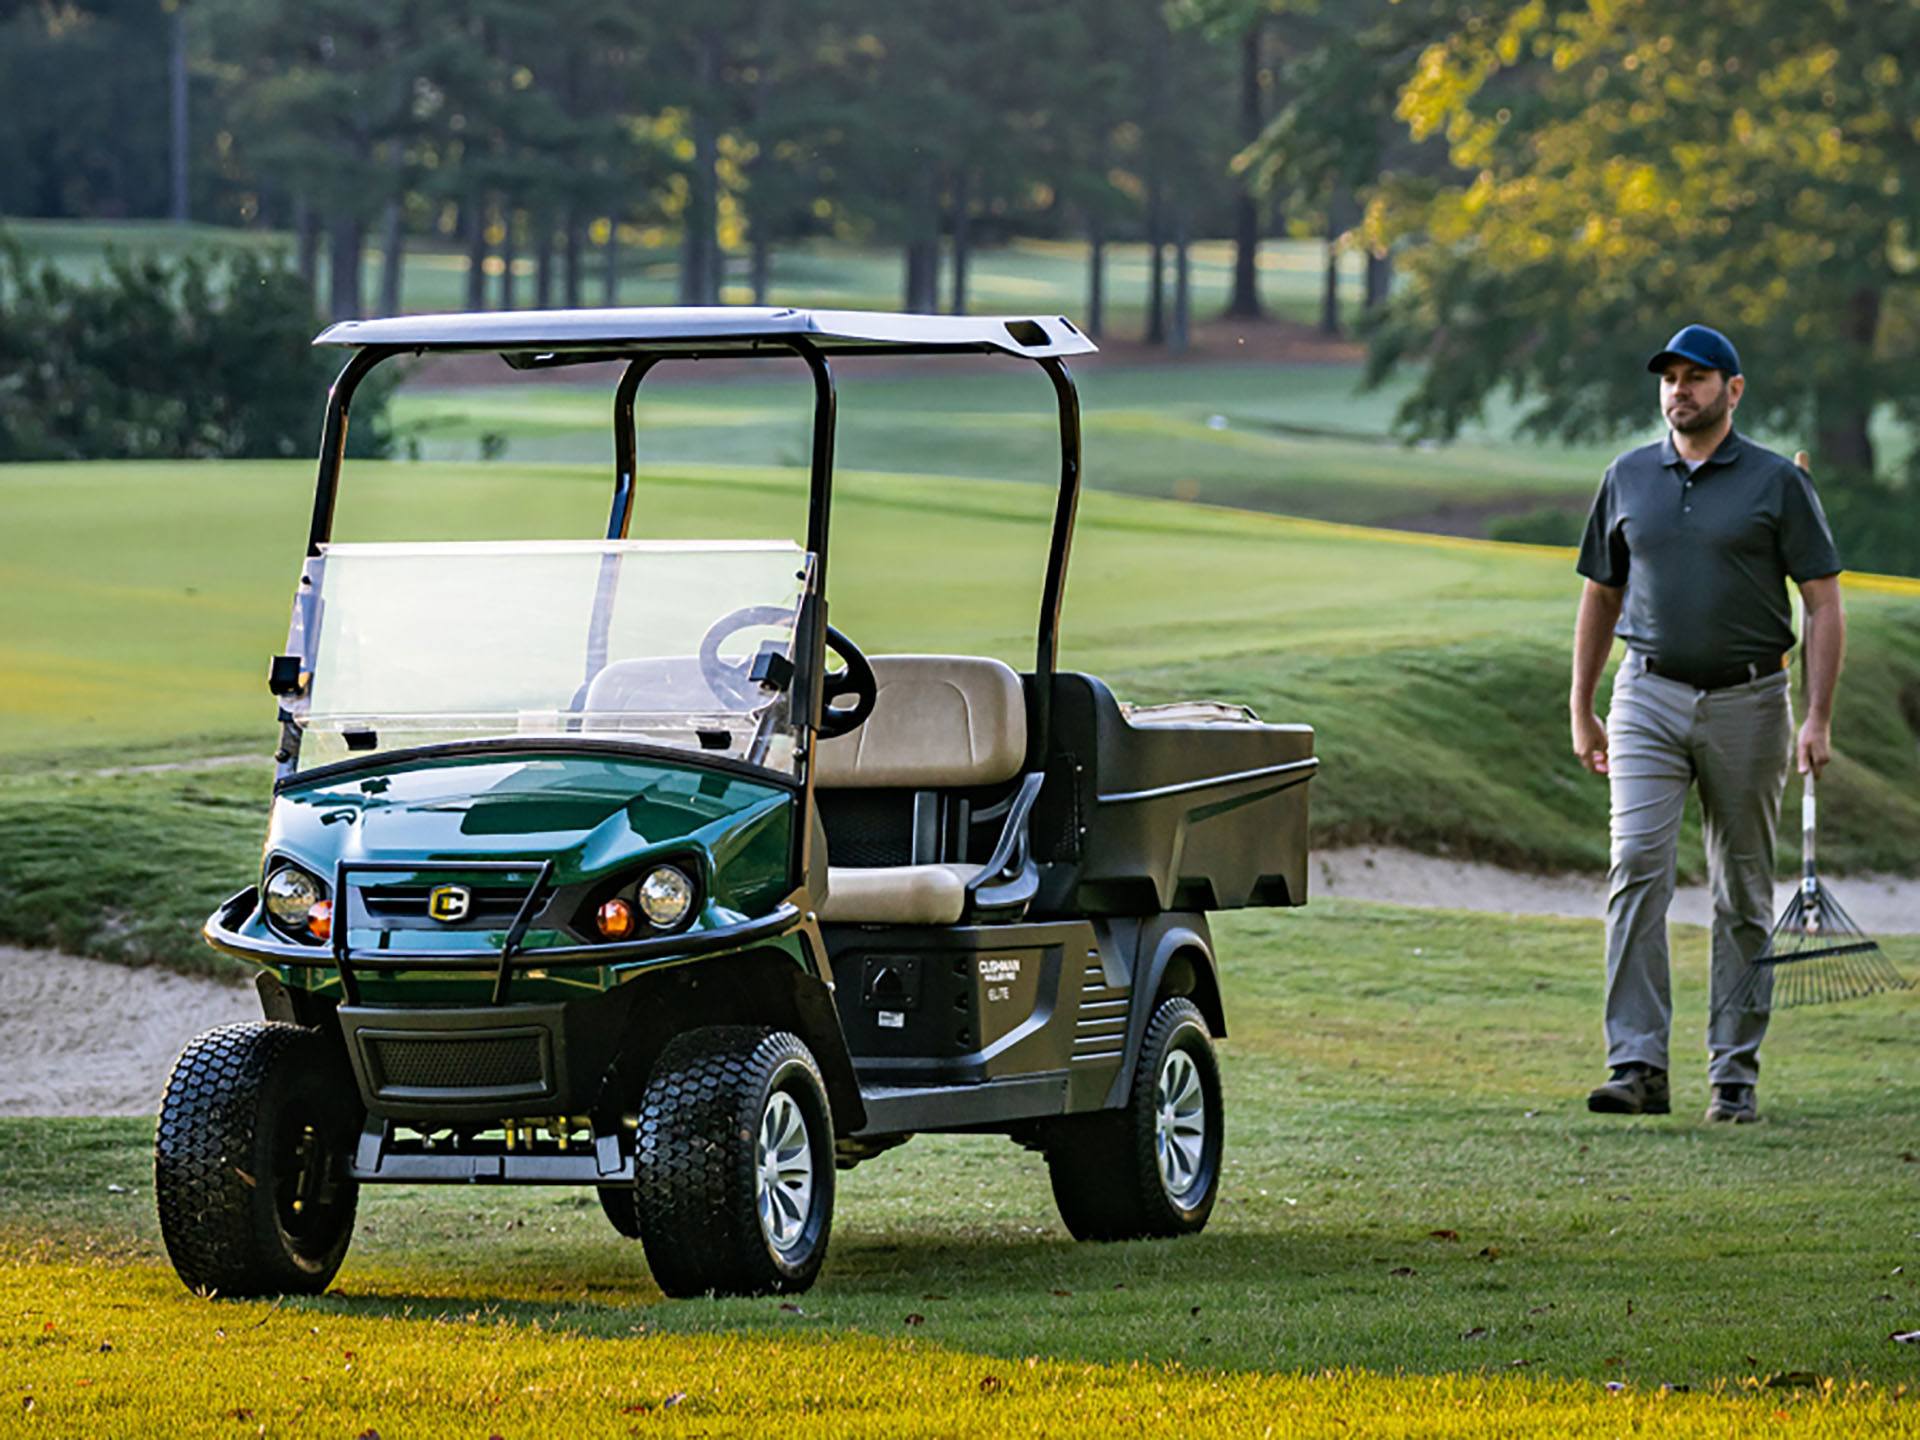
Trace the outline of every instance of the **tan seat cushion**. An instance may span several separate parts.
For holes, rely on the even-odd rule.
[[[998,784],[1016,776],[1024,766],[1027,737],[1024,693],[1018,673],[1001,661],[976,657],[934,656],[882,656],[872,658],[879,693],[869,720],[848,735],[821,741],[818,750],[814,783],[823,788],[948,789]]]
[[[823,921],[837,923],[894,924],[957,924],[964,910],[964,888],[984,867],[966,864],[931,864],[883,867],[829,867],[828,896],[819,913]]]

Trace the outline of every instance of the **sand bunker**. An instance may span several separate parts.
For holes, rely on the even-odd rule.
[[[220,1023],[261,1018],[252,986],[179,976],[159,969],[138,969],[50,952],[0,947],[0,1116],[151,1115],[174,1060],[189,1038]],[[1599,917],[1604,909],[1604,877],[1529,876],[1482,864],[1369,847],[1318,852],[1313,857],[1313,895],[1381,900],[1401,904],[1523,914]],[[1850,875],[1835,885],[1854,918],[1871,934],[1920,933],[1920,880]],[[1711,917],[1711,900],[1702,886],[1682,889],[1671,912],[1676,920],[1705,924]],[[1780,887],[1783,904],[1791,884]]]

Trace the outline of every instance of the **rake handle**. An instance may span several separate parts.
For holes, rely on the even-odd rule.
[[[1817,889],[1815,874],[1817,781],[1810,770],[1805,778],[1802,801],[1803,892],[1811,899]]]

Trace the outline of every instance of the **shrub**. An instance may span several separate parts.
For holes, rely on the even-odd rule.
[[[19,247],[0,235],[0,461],[44,460],[279,457],[312,453],[318,434],[326,390],[340,362],[337,355],[310,347],[316,323],[309,289],[282,259],[226,248],[174,261],[111,255],[101,276],[85,283],[64,276],[52,263],[33,263]],[[386,455],[393,442],[385,411],[393,384],[377,374],[356,395],[350,446],[357,455]]]
[[[1546,507],[1523,513],[1496,517],[1488,523],[1488,537],[1496,541],[1561,546],[1575,546],[1580,542],[1583,524],[1581,516],[1565,509]]]

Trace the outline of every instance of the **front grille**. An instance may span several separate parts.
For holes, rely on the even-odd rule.
[[[541,1035],[537,1032],[452,1038],[430,1037],[366,1037],[366,1052],[379,1090],[543,1090],[548,1088]]]
[[[358,892],[362,904],[369,914],[377,918],[428,920],[429,896],[433,885],[386,885],[363,887]],[[532,886],[527,885],[470,887],[471,897],[470,907],[465,917],[453,925],[496,925],[509,923],[517,916]]]

